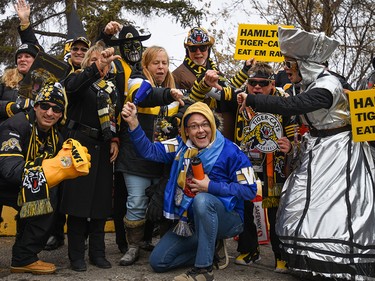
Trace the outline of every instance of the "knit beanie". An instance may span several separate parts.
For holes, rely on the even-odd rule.
[[[29,54],[35,58],[37,54],[39,51],[39,47],[33,44],[28,43],[24,43],[18,48],[15,54],[15,62],[17,65],[17,58],[19,54],[24,53],[25,53]]]
[[[44,84],[42,88],[36,97],[35,102],[36,103],[45,102],[49,102],[54,103],[58,106],[64,111],[65,109],[66,102],[65,93],[64,89],[60,83],[56,82],[54,83],[48,83]]]

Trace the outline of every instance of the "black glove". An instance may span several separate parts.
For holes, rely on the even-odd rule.
[[[246,65],[246,60],[242,69],[243,72],[247,74],[248,72],[252,66],[252,64],[248,65]]]
[[[34,106],[34,101],[28,98],[24,99],[26,98],[19,97],[16,102],[11,102],[7,103],[6,108],[8,116],[9,117],[10,117],[22,111],[26,111],[30,109]]]
[[[146,219],[152,221],[152,222],[156,222],[160,221],[163,217],[164,192],[168,179],[167,177],[162,177],[158,183],[150,186],[146,189],[146,195],[151,198],[146,211]]]

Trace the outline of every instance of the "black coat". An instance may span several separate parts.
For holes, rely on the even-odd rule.
[[[61,212],[78,217],[87,217],[97,219],[105,219],[111,214],[112,206],[113,165],[110,161],[110,141],[105,141],[100,137],[97,139],[84,134],[80,129],[70,129],[64,128],[64,134],[66,138],[73,138],[79,141],[82,145],[87,147],[88,151],[91,156],[91,166],[89,175],[64,182],[63,187],[61,207]],[[101,130],[97,109],[97,101],[96,94],[91,87],[92,83],[100,78],[99,71],[94,63],[92,66],[88,67],[81,72],[76,72],[69,75],[64,82],[68,99],[67,125],[71,119],[76,122],[95,129]],[[117,105],[116,116],[119,112],[121,105]]]
[[[10,206],[18,209],[17,203],[17,199],[22,183],[22,177],[23,173],[30,140],[35,117],[33,109],[28,115],[22,112],[17,114],[3,122],[0,126],[0,142],[1,146],[0,151],[0,205]],[[53,154],[56,155],[62,144],[62,136],[59,134],[57,147]],[[44,151],[40,150],[38,151],[41,153]],[[43,132],[39,132],[40,135]]]

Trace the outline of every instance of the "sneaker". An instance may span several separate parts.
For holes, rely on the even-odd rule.
[[[23,273],[42,274],[51,274],[55,272],[56,268],[54,264],[45,262],[39,260],[35,262],[25,266],[11,266],[10,269],[12,273]]]
[[[235,264],[242,265],[249,265],[254,263],[260,260],[261,259],[260,256],[259,248],[257,248],[254,252],[242,254],[236,257],[235,262]]]
[[[202,268],[198,268],[194,267],[194,268],[190,270],[186,273],[177,276],[172,280],[177,281],[214,281],[214,277],[213,273],[212,268],[210,269]]]
[[[274,271],[278,273],[287,273],[288,271],[287,262],[283,260],[279,259],[276,259],[276,266]]]
[[[213,263],[214,263],[214,267],[218,269],[225,269],[229,264],[229,258],[227,250],[226,240],[222,239],[218,239],[216,243],[214,258]]]
[[[126,266],[134,264],[138,259],[139,257],[139,247],[129,247],[128,251],[125,254],[120,260],[120,265],[122,266]]]

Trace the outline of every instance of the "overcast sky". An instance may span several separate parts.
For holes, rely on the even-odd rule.
[[[155,18],[149,19],[151,18],[142,18],[136,19],[137,25],[148,29],[152,35],[148,40],[143,42],[145,46],[158,45],[166,48],[171,60],[171,68],[172,70],[178,66],[183,60],[185,55],[185,51],[183,44],[185,38],[190,28],[195,26],[191,26],[184,29],[177,24],[172,22],[170,18]],[[244,0],[245,9],[239,9],[231,16],[229,21],[219,21],[218,28],[225,30],[230,36],[236,37],[238,25],[242,23],[261,24],[267,23],[256,16],[255,11],[249,9],[250,4],[248,4],[251,0]],[[209,1],[212,5],[211,11],[214,13],[219,9],[224,6],[230,5],[234,1],[226,0],[217,0],[213,1]],[[210,28],[209,24],[212,19],[210,19],[201,26],[207,29]],[[202,4],[208,1],[203,1],[193,0],[199,5],[204,5]],[[220,42],[216,42],[215,44],[220,44]]]

